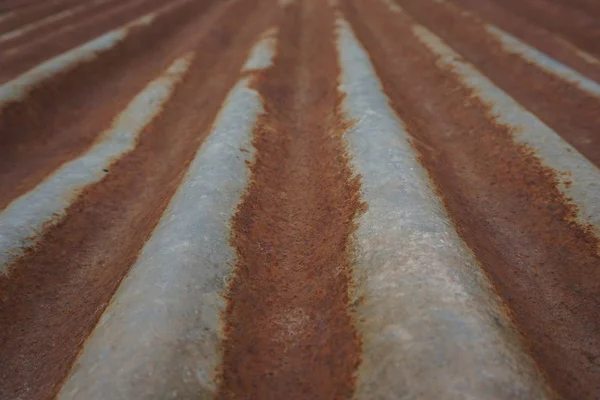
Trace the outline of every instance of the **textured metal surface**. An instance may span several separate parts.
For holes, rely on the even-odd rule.
[[[516,140],[530,146],[539,155],[541,160],[555,171],[563,176],[567,176],[569,184],[561,188],[577,207],[579,211],[579,218],[583,224],[591,224],[596,230],[600,229],[600,170],[563,140],[554,132],[483,76],[467,63],[462,61],[459,55],[443,43],[433,34],[426,29],[418,26],[414,28],[416,36],[438,55],[440,64],[455,71],[483,102],[489,105],[491,113],[496,116],[498,122],[510,128],[514,135]]]
[[[153,398],[185,397],[205,397],[216,390],[214,373],[219,361],[218,344],[221,333],[219,318],[224,306],[221,294],[235,258],[227,242],[228,222],[249,179],[244,162],[252,157],[251,130],[262,107],[256,92],[248,88],[248,78],[243,78],[232,90],[215,122],[214,128],[191,164],[184,181],[128,276],[123,282],[86,345],[67,382],[58,397],[68,399],[104,398],[108,399]],[[269,39],[257,45],[244,69],[255,69],[268,67],[273,49]],[[192,343],[202,343],[200,347],[190,348]],[[250,151],[245,154],[241,152],[242,147]],[[106,349],[106,343],[114,344]]]
[[[427,181],[427,175],[418,162],[406,130],[390,109],[365,52],[359,46],[346,23],[341,23],[340,48],[342,68],[341,88],[346,94],[345,102],[348,115],[358,122],[346,135],[357,173],[363,177],[363,197],[370,207],[358,221],[359,228],[356,234],[357,256],[356,265],[360,291],[369,295],[358,312],[364,339],[364,362],[359,377],[357,397],[362,399],[381,398],[434,398],[443,391],[447,398],[524,398],[546,398],[544,384],[528,358],[522,356],[516,332],[504,327],[510,325],[495,295],[473,259],[457,237]],[[461,374],[449,373],[449,364]]]
[[[60,222],[66,210],[85,186],[101,180],[108,170],[113,160],[134,149],[139,136],[143,130],[161,110],[161,106],[168,100],[176,84],[185,76],[191,60],[191,54],[177,60],[159,77],[148,85],[127,107],[117,118],[113,126],[99,137],[97,143],[84,155],[64,165],[35,189],[13,202],[5,209],[0,217],[0,263],[2,267],[9,264],[16,257],[22,254],[25,249],[34,245],[36,239],[41,238],[36,234],[44,228]]]
[[[0,0],[0,399],[160,399],[179,398],[338,399],[580,399],[600,397],[600,41],[600,7],[587,0],[304,0],[180,0],[166,3],[159,0]]]

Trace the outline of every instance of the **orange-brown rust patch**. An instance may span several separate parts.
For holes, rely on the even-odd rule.
[[[600,168],[600,102],[599,98],[525,60],[521,56],[506,52],[501,44],[486,31],[485,26],[474,18],[461,15],[457,8],[446,5],[437,4],[432,0],[396,0],[409,12],[472,63],[493,81],[560,135],[596,165]]]
[[[185,173],[186,168],[207,133],[228,92],[238,79],[239,72],[256,38],[272,21],[273,2],[235,0],[220,4],[203,23],[196,25],[196,58],[159,117],[141,135],[136,149],[113,164],[102,181],[86,188],[78,200],[67,210],[65,220],[48,230],[35,249],[31,249],[11,267],[9,275],[0,275],[0,399],[44,399],[52,397],[71,366],[82,344],[97,322],[119,284],[154,228]]]
[[[575,8],[587,13],[593,15],[598,19],[600,19],[600,3],[596,0],[554,0],[568,7]]]
[[[106,12],[81,23],[73,25],[66,30],[56,32],[30,40],[18,46],[13,46],[0,52],[0,84],[15,78],[28,70],[45,61],[94,39],[110,30],[117,29],[127,23],[154,11],[165,5],[164,0],[143,0],[142,2],[131,7],[121,4]],[[201,7],[203,2],[194,1],[193,7]]]
[[[560,2],[556,2],[545,0],[493,0],[499,5],[509,10],[515,14],[523,16],[529,20],[553,32],[555,32],[567,39],[582,49],[600,57],[600,25],[594,17],[586,13],[576,9],[563,6]]]
[[[48,39],[52,34],[65,27],[74,24],[85,24],[92,20],[94,16],[100,15],[115,8],[120,4],[128,4],[121,1],[123,0],[110,0],[98,5],[92,3],[86,4],[80,3],[76,5],[86,6],[86,8],[72,15],[68,15],[54,21],[50,21],[30,31],[18,36],[0,42],[0,52],[13,48],[17,48],[28,44],[37,39],[44,38]]]
[[[488,109],[450,70],[442,70],[436,63],[436,57],[411,33],[413,21],[405,15],[391,14],[382,2],[359,0],[345,2],[345,11],[359,39],[367,49],[392,107],[405,122],[426,167],[459,233],[477,257],[485,271],[510,309],[514,321],[536,360],[557,392],[565,398],[575,399],[594,398],[600,393],[600,364],[596,361],[600,355],[600,320],[598,316],[600,293],[600,258],[597,253],[598,240],[590,230],[573,222],[576,210],[570,206],[557,188],[559,179],[554,171],[544,167],[530,149],[514,142],[510,130],[492,120]]]
[[[84,152],[104,130],[109,129],[113,121],[134,97],[149,82],[161,74],[174,59],[190,49],[197,29],[189,23],[210,8],[211,1],[191,3],[157,19],[151,27],[135,28],[125,40],[93,61],[79,65],[40,84],[22,101],[11,103],[0,110],[0,210],[4,209],[11,201],[29,191],[61,165]],[[135,73],[123,73],[124,69]]]
[[[353,219],[361,209],[358,178],[352,176],[340,136],[347,125],[338,111],[340,97],[337,91],[338,68],[334,43],[334,21],[332,12],[324,2],[310,1],[288,7],[281,28],[278,51],[274,64],[257,79],[256,87],[263,97],[265,109],[255,128],[253,143],[256,149],[256,159],[251,166],[252,181],[232,221],[232,244],[236,249],[238,259],[227,296],[228,304],[224,317],[226,325],[219,399],[350,399],[354,389],[355,372],[360,360],[360,342],[349,311],[349,291],[351,284],[350,238],[355,229]]]
[[[26,24],[31,23],[74,6],[82,2],[81,0],[57,0],[43,1],[35,0],[39,3],[22,10],[18,10],[19,6],[22,5],[26,5],[24,1],[16,2],[4,2],[0,4],[0,11],[4,9],[9,10],[17,9],[19,13],[13,17],[0,22],[0,34],[9,32],[19,28]]]
[[[582,55],[581,51],[569,42],[554,34],[549,31],[530,22],[518,15],[513,14],[496,3],[492,0],[447,0],[473,13],[477,14],[489,23],[497,26],[526,42],[553,58],[576,70],[580,73],[600,83],[600,64],[589,61],[589,55]]]

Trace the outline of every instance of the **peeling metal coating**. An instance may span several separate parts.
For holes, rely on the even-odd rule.
[[[219,344],[221,337],[220,315],[225,303],[222,295],[236,254],[229,244],[229,221],[248,182],[249,174],[246,163],[252,159],[254,151],[250,140],[253,126],[262,108],[260,96],[250,87],[250,78],[243,78],[232,90],[214,124],[214,129],[198,152],[188,171],[185,179],[129,274],[124,280],[87,343],[57,399],[130,399],[211,398],[216,390],[214,374],[220,360]],[[250,58],[267,67],[273,54],[272,40],[269,36],[256,46]]]
[[[193,54],[189,54],[174,61],[170,67],[159,77],[153,81],[140,93],[132,101],[114,122],[112,127],[101,135],[96,144],[87,153],[63,166],[33,190],[12,202],[8,207],[0,212],[0,273],[8,272],[7,268],[12,260],[23,254],[24,250],[36,242],[45,228],[59,222],[64,216],[64,212],[79,194],[85,186],[101,180],[108,171],[110,164],[127,152],[134,149],[138,138],[144,129],[161,110],[162,105],[168,100],[174,88],[188,70]]]
[[[356,236],[357,297],[365,297],[358,307],[357,317],[363,338],[364,356],[359,372],[357,399],[425,398],[464,399],[514,399],[549,398],[549,393],[533,363],[520,346],[517,333],[512,327],[489,283],[457,235],[428,181],[427,175],[419,163],[403,124],[389,107],[367,55],[357,42],[346,23],[341,20],[339,46],[342,69],[341,89],[346,93],[345,110],[355,124],[345,135],[356,171],[362,176],[363,198],[368,204],[368,210],[359,218]]]

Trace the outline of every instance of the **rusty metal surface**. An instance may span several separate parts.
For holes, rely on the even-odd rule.
[[[600,7],[587,0],[305,0],[180,0],[167,3],[155,0],[0,0],[0,399],[334,399],[600,399]]]

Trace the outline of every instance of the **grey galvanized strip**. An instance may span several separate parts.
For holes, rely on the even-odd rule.
[[[181,4],[191,0],[184,0],[171,3],[154,12],[145,15],[131,22],[120,28],[104,34],[93,40],[57,56],[31,69],[14,79],[0,86],[0,116],[4,106],[9,102],[21,100],[37,85],[41,82],[57,74],[84,62],[94,60],[102,53],[112,48],[121,41],[126,38],[132,28],[149,25],[160,15]]]
[[[90,3],[82,4],[49,16],[40,20],[30,23],[13,30],[0,35],[0,43],[19,37],[36,29],[78,13],[89,8],[105,3],[111,0],[95,0]]]
[[[500,302],[487,279],[454,230],[417,157],[404,126],[391,109],[366,53],[357,41],[346,22],[342,21],[339,32],[339,48],[342,70],[340,89],[345,93],[344,111],[356,124],[344,135],[355,171],[362,176],[362,196],[369,208],[358,220],[356,236],[356,298],[364,298],[358,305],[356,318],[363,343],[363,360],[358,375],[356,399],[543,399],[551,396],[537,368],[521,346],[516,330],[502,310]]]
[[[170,97],[176,85],[187,71],[194,53],[189,53],[173,62],[162,75],[147,85],[145,89],[136,96],[114,122],[111,128],[104,132],[96,144],[83,155],[65,164],[31,191],[15,200],[0,213],[0,273],[7,273],[7,268],[14,259],[22,254],[24,249],[34,244],[39,240],[42,229],[63,219],[66,210],[75,200],[86,186],[99,181],[106,175],[106,169],[118,158],[135,148],[138,137],[146,126],[160,113],[163,105]]]
[[[260,45],[256,46],[250,54],[249,57],[242,68],[242,72],[252,72],[267,68],[272,64],[272,55],[276,42],[276,37],[278,33],[278,29],[274,27],[265,31],[261,36]]]
[[[229,245],[230,221],[249,181],[249,171],[245,163],[254,157],[251,132],[259,114],[263,110],[260,95],[248,87],[250,79],[246,78],[238,83],[229,95],[210,135],[198,152],[188,171],[185,179],[129,274],[124,280],[87,343],[59,395],[59,399],[108,400],[191,398],[211,398],[215,391],[215,370],[220,362],[219,344],[222,338],[220,315],[225,305],[222,295],[234,261],[235,251]],[[265,51],[262,41],[254,52],[272,57],[273,51]]]
[[[486,24],[485,28],[494,38],[501,42],[503,47],[507,52],[519,55],[531,63],[538,66],[548,72],[571,83],[581,89],[596,97],[600,97],[600,85],[594,81],[585,77],[574,70],[557,61],[534,48],[524,43],[515,37],[504,31],[496,27]]]
[[[562,180],[559,188],[564,194],[578,209],[578,218],[580,223],[592,226],[600,235],[600,170],[550,128],[544,124],[534,115],[526,110],[517,102],[495,85],[427,29],[419,25],[415,25],[412,30],[418,39],[438,57],[438,66],[452,70],[466,86],[474,90],[474,95],[490,107],[490,113],[499,123],[511,128],[515,140],[532,148],[543,163],[557,172],[557,177]]]

